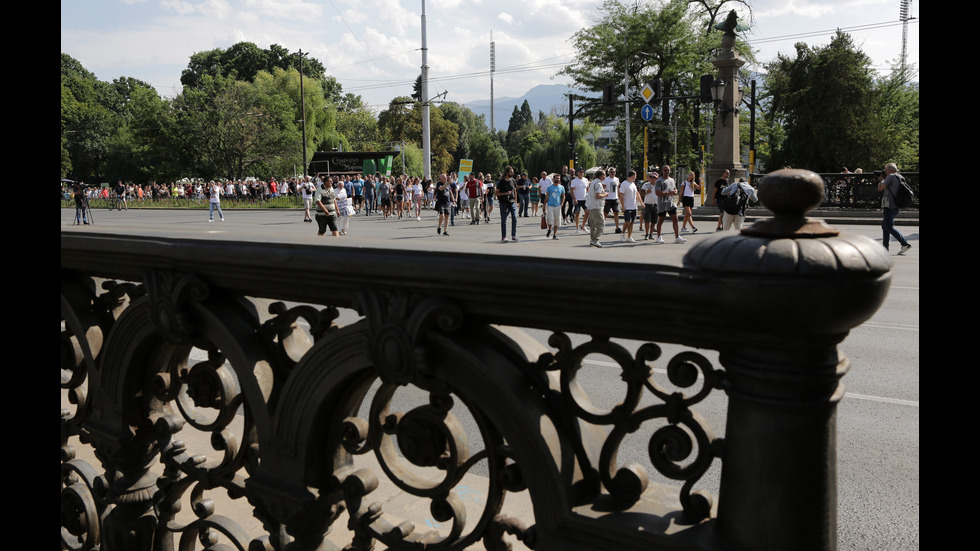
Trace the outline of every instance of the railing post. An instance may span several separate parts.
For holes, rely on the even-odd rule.
[[[719,315],[730,319],[730,331],[719,357],[727,372],[725,388],[730,400],[725,436],[717,522],[719,535],[736,549],[769,550],[835,550],[837,545],[836,405],[844,393],[840,380],[848,368],[848,361],[836,348],[848,331],[870,317],[885,298],[890,282],[891,261],[879,243],[860,235],[844,235],[823,223],[803,216],[823,200],[823,182],[819,176],[806,170],[786,169],[765,176],[759,186],[760,200],[776,215],[740,231],[715,235],[693,247],[685,258],[685,265],[706,274],[706,284],[718,297]]]

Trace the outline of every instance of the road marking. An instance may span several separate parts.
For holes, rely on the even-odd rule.
[[[879,397],[857,394],[850,392],[846,392],[845,397],[879,402],[903,405],[908,405],[914,407],[919,407],[919,401],[913,401],[890,398]]]
[[[906,324],[892,324],[876,322],[867,322],[858,327],[869,327],[885,329],[892,329],[912,331],[918,331],[920,327]]]
[[[845,397],[864,400],[901,405],[908,405],[914,407],[919,407],[919,402],[899,399],[873,396],[853,393],[854,392],[845,392]],[[587,359],[582,362],[597,365],[608,367],[620,367],[618,363]],[[667,370],[654,368],[652,372],[657,373],[665,374]],[[702,379],[701,375],[698,375],[698,380]]]

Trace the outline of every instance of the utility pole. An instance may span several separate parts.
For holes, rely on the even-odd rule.
[[[493,79],[495,70],[495,43],[493,40],[491,30],[490,37],[491,38],[490,45],[490,127],[491,133],[496,133],[494,111],[494,83]]]
[[[306,137],[305,103],[305,95],[303,81],[303,57],[309,53],[303,53],[301,48],[298,53],[299,61],[299,67],[301,91],[301,108],[302,130],[303,168],[303,176],[307,175],[308,171]]]
[[[624,102],[624,109],[626,142],[625,153],[627,166],[624,174],[627,174],[631,167],[631,129],[630,124],[631,120],[630,113],[630,105],[628,101]],[[628,60],[626,60],[624,64],[624,100],[628,100],[630,99],[629,92]]]
[[[569,98],[569,144],[570,148],[569,165],[573,175],[575,167],[574,164],[574,146],[575,142],[573,132],[573,122],[574,118],[573,99],[570,89],[568,94]]]
[[[901,69],[904,75],[906,66],[907,44],[907,37],[908,21],[913,18],[909,16],[909,8],[912,0],[900,0],[900,19],[903,23],[902,45],[901,62]]]
[[[425,5],[424,0],[422,0],[421,30],[422,50],[422,68],[421,88],[423,116],[422,120],[423,132],[423,178],[427,180],[431,180],[431,150],[430,131],[429,108],[428,83],[427,49],[426,34],[426,22]]]

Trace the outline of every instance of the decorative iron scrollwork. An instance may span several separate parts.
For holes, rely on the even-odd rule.
[[[152,317],[162,335],[174,344],[190,343],[195,330],[184,308],[188,301],[203,301],[209,296],[210,290],[203,280],[192,274],[181,274],[160,270],[155,270],[147,273],[145,277],[145,286],[150,299]]]
[[[424,354],[417,347],[426,332],[431,326],[436,325],[444,331],[451,332],[462,324],[462,314],[459,308],[445,299],[434,297],[423,297],[400,291],[361,293],[354,307],[367,318],[370,327],[371,339],[369,354],[382,380],[388,383],[405,385],[417,379],[416,374],[425,364]]]
[[[350,469],[338,471],[335,475],[342,486],[351,521],[351,528],[359,535],[353,547],[360,549],[357,542],[370,547],[366,542],[376,539],[392,549],[409,548],[424,544],[431,549],[462,548],[492,533],[502,536],[503,530],[490,531],[502,506],[505,487],[509,481],[511,489],[520,489],[520,472],[513,463],[505,470],[508,453],[502,439],[485,423],[479,423],[482,430],[480,436],[486,448],[471,455],[467,435],[453,411],[458,401],[448,394],[429,393],[429,402],[403,413],[391,411],[391,404],[399,385],[382,383],[372,398],[369,419],[349,417],[343,421],[343,444],[346,451],[358,455],[373,452],[384,474],[402,491],[429,501],[429,512],[436,522],[450,525],[448,534],[442,535],[434,531],[418,532],[412,523],[391,524],[385,518],[379,504],[367,502],[370,493],[377,489],[379,482],[375,473],[367,469]],[[468,521],[467,510],[460,495],[454,490],[463,478],[481,461],[488,462],[490,476],[481,513],[473,524]],[[511,533],[527,531],[523,526],[509,525]],[[474,528],[463,535],[470,523]],[[471,415],[478,416],[478,412],[470,410]]]
[[[691,490],[708,469],[714,457],[720,456],[722,441],[716,438],[703,418],[690,407],[702,401],[713,389],[721,388],[724,372],[713,368],[710,362],[700,354],[688,351],[679,353],[669,361],[666,370],[670,384],[683,389],[693,388],[701,379],[701,387],[690,394],[678,391],[670,392],[655,382],[649,362],[659,359],[662,352],[659,346],[648,342],[640,347],[633,358],[624,347],[599,336],[577,347],[572,346],[570,338],[562,333],[554,333],[548,343],[559,350],[554,354],[546,354],[536,362],[540,368],[560,371],[561,395],[550,394],[579,418],[592,424],[610,426],[610,431],[603,444],[597,469],[603,486],[612,496],[625,504],[635,503],[648,487],[649,477],[642,465],[633,463],[619,467],[616,461],[618,449],[627,436],[634,433],[647,421],[659,419],[669,423],[653,432],[648,444],[649,459],[658,472],[672,479],[684,481],[679,497],[686,516],[692,523],[705,518],[711,513],[712,499],[708,492]],[[626,385],[625,395],[619,403],[608,411],[601,411],[593,405],[575,378],[589,354],[601,354],[613,359],[621,368],[621,377]],[[663,403],[639,408],[643,388],[661,399]]]

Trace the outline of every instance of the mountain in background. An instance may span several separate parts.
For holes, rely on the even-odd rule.
[[[554,113],[567,116],[568,110],[568,99],[566,95],[572,89],[566,84],[543,84],[534,87],[520,97],[494,97],[494,104],[495,115],[494,122],[497,130],[507,130],[509,122],[516,106],[518,110],[526,99],[536,122],[539,111],[543,111],[546,115]],[[488,127],[491,121],[490,108],[490,99],[469,102],[464,105],[478,115],[484,115]]]

